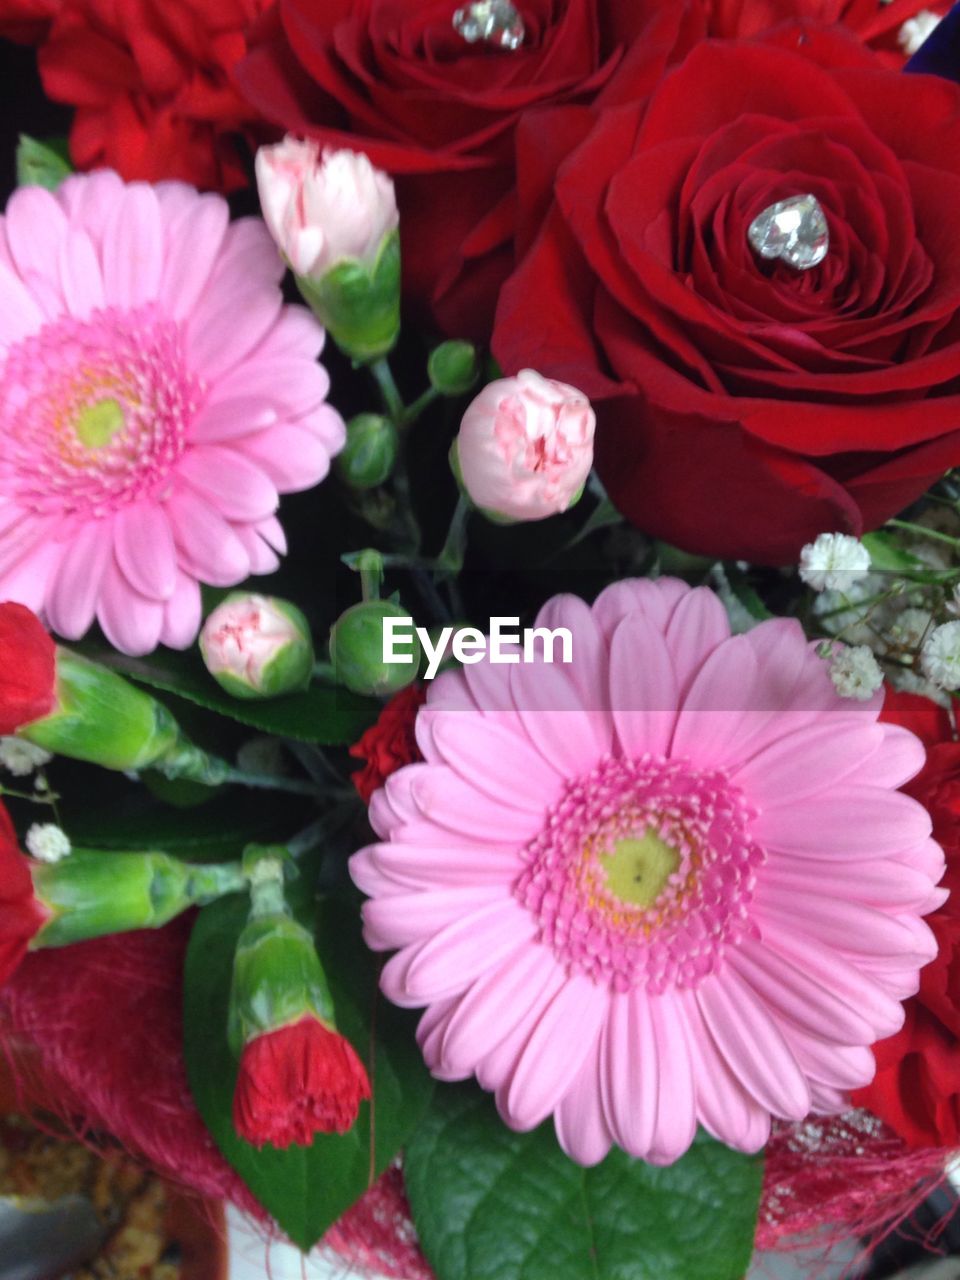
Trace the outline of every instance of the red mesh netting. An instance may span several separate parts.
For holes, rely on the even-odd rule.
[[[206,1197],[228,1199],[266,1224],[266,1215],[216,1149],[191,1100],[182,1054],[182,965],[191,922],[182,919],[160,931],[129,934],[30,956],[0,995],[0,1035],[9,1055],[15,1055],[23,1106],[55,1107],[80,1133],[107,1132],[159,1172]],[[757,1243],[761,1249],[791,1247],[795,1236],[826,1228],[826,1239],[871,1235],[908,1216],[942,1176],[944,1151],[912,1152],[865,1111],[842,1117],[777,1128],[769,1145]],[[399,1169],[393,1167],[328,1234],[324,1242],[357,1269],[380,1272],[399,1280],[430,1280],[431,1272],[418,1249]]]

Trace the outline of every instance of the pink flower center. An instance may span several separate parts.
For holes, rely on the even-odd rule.
[[[181,328],[151,305],[128,313],[112,308],[95,312],[87,322],[61,317],[11,349],[0,373],[0,416],[5,426],[0,448],[0,492],[38,513],[63,513],[99,517],[161,489],[185,448],[187,427],[203,400],[203,382],[185,366]]]
[[[541,941],[552,948],[560,961],[619,992],[641,985],[656,994],[670,987],[692,987],[718,968],[725,949],[751,930],[749,914],[757,867],[764,861],[764,851],[747,835],[751,815],[738,788],[721,771],[699,772],[687,764],[644,756],[635,760],[605,759],[589,774],[569,782],[562,798],[549,812],[543,829],[524,851],[528,866],[515,885],[516,898],[539,918]]]

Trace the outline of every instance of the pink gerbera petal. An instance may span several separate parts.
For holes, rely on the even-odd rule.
[[[613,1142],[650,1163],[670,1163],[690,1147],[698,1121],[720,1140],[748,1152],[765,1144],[773,1116],[790,1120],[841,1108],[872,1071],[871,1044],[895,1031],[934,944],[922,916],[941,903],[942,854],[930,838],[929,815],[895,788],[915,772],[923,757],[913,736],[878,724],[879,702],[844,703],[798,625],[774,620],[733,638],[712,595],[664,580],[616,584],[591,608],[562,596],[541,610],[539,625],[570,627],[574,664],[476,665],[444,676],[431,690],[416,729],[424,760],[397,771],[371,799],[370,818],[383,840],[353,857],[354,879],[373,898],[364,908],[373,945],[400,948],[383,970],[383,990],[401,1006],[428,1005],[420,1039],[430,1068],[442,1079],[475,1078],[492,1091],[507,1124],[527,1129],[552,1112],[563,1148],[584,1164],[601,1160]]]
[[[255,220],[230,226],[226,202],[178,183],[125,185],[115,174],[103,171],[66,180],[56,193],[26,187],[11,197],[0,240],[0,393],[0,597],[30,602],[64,635],[77,639],[97,616],[114,646],[143,654],[160,641],[181,648],[193,642],[200,622],[199,581],[223,587],[275,568],[285,543],[274,515],[280,494],[308,488],[322,480],[344,439],[343,422],[324,401],[329,379],[315,363],[324,332],[305,308],[284,307],[279,286],[282,265],[263,226]]]

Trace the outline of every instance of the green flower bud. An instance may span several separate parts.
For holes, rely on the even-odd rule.
[[[172,715],[155,699],[109,669],[58,646],[56,657],[56,707],[49,715],[23,726],[19,731],[20,736],[52,753],[86,761],[114,770],[135,770],[151,765],[173,750],[180,739],[180,731]]]
[[[32,941],[32,947],[57,947],[117,932],[160,927],[193,905],[203,905],[225,894],[246,888],[246,880],[239,864],[190,864],[160,852],[109,852],[75,849],[67,859],[53,863],[31,862],[35,896],[51,915]]]
[[[385,236],[372,263],[356,259],[345,259],[335,264],[318,279],[297,275],[296,280],[302,296],[345,353],[359,362],[370,363],[388,354],[395,344],[400,333],[400,303],[401,261],[399,232],[394,229]]]
[[[398,450],[398,434],[395,426],[389,419],[377,414],[363,412],[347,423],[347,438],[345,446],[334,462],[336,470],[345,483],[353,489],[362,491],[379,486],[389,478],[395,464]]]
[[[409,619],[409,615],[400,606],[389,601],[371,600],[353,606],[342,614],[332,628],[330,636],[330,653],[337,681],[358,694],[388,696],[407,686],[416,678],[422,656],[422,647],[412,628],[397,628],[395,635],[387,624],[389,619]],[[394,656],[389,661],[386,655],[392,652]]]
[[[442,396],[454,397],[463,394],[473,387],[479,375],[479,366],[476,349],[471,342],[452,340],[443,343],[432,351],[428,361],[428,374],[431,384]]]
[[[200,648],[207,670],[228,693],[243,699],[259,699],[279,696],[306,688],[310,680],[315,660],[309,625],[301,610],[283,599],[233,591],[207,618],[200,635]]]

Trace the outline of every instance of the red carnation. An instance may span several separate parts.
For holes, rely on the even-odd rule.
[[[404,766],[422,759],[415,737],[416,714],[426,698],[425,689],[419,685],[410,685],[391,699],[384,707],[377,721],[348,752],[351,756],[366,762],[365,767],[352,775],[353,782],[364,803],[368,804],[372,795],[392,773]]]
[[[33,44],[43,40],[60,5],[60,0],[0,0],[0,37],[26,44]]]
[[[35,898],[29,860],[20,851],[15,831],[5,807],[0,801],[0,986],[6,983],[21,962],[32,939],[49,917],[49,913]]]
[[[927,748],[927,761],[922,771],[903,789],[927,807],[933,822],[933,837],[943,848],[948,867],[940,886],[950,890],[950,896],[940,909],[925,918],[938,942],[938,957],[922,970],[919,993],[907,1003],[905,1026],[896,1034],[874,1047],[878,1073],[870,1086],[855,1093],[853,1101],[877,1114],[912,1147],[960,1145],[960,744],[954,738],[948,714],[927,699],[914,695],[888,691],[882,720],[905,727],[922,738]]]
[[[52,710],[55,699],[55,645],[36,616],[23,605],[8,602],[0,605],[0,735],[9,735],[21,726],[48,714]]]
[[[44,88],[51,98],[77,107],[70,139],[72,157],[79,168],[112,167],[128,180],[182,179],[203,189],[230,190],[246,185],[247,177],[233,134],[251,122],[252,116],[229,82],[231,69],[246,54],[248,30],[272,0],[64,0],[39,59]]]
[[[960,86],[935,77],[894,73],[840,28],[780,27],[763,40],[701,42],[647,97],[598,112],[578,107],[543,113],[520,136],[521,153],[568,157],[558,170],[532,165],[519,191],[521,215],[534,246],[501,293],[493,351],[508,374],[527,366],[578,387],[592,397],[597,414],[597,469],[616,505],[640,527],[686,550],[767,563],[793,563],[803,545],[825,529],[852,532],[875,527],[918,496],[960,456],[960,279],[954,264],[960,205]],[[751,248],[747,228],[776,202],[809,194],[819,201],[830,229],[830,252],[809,271],[762,259]]]
[[[293,1144],[308,1146],[317,1132],[345,1133],[355,1122],[361,1101],[371,1098],[366,1070],[350,1043],[341,1034],[310,1014],[299,1021],[256,1036],[243,1049],[234,1097],[233,1118],[238,1135],[259,1148],[268,1143],[283,1150]]]

